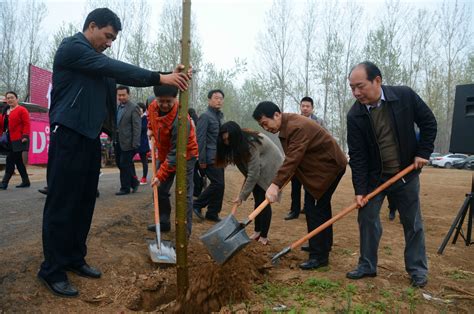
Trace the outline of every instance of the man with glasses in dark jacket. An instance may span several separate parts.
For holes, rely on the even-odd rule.
[[[48,158],[48,192],[44,209],[43,222],[43,244],[44,260],[37,276],[54,294],[64,297],[73,297],[78,295],[78,290],[69,281],[65,271],[71,271],[81,276],[91,278],[101,278],[101,272],[87,264],[85,258],[87,251],[86,242],[92,219],[94,209],[100,169],[101,153],[100,132],[105,131],[111,136],[115,127],[116,113],[116,83],[141,87],[162,84],[174,85],[185,91],[190,76],[183,73],[162,74],[144,69],[109,58],[103,52],[110,47],[121,29],[121,22],[115,13],[105,7],[89,12],[83,27],[83,31],[64,39],[56,52],[53,65],[53,71],[50,116],[51,131]]]
[[[424,287],[427,283],[427,274],[428,270],[419,195],[420,186],[419,179],[420,169],[428,163],[429,157],[433,150],[437,129],[437,123],[431,110],[413,90],[405,86],[392,86],[382,85],[382,75],[378,67],[371,62],[366,61],[354,66],[349,75],[349,83],[356,101],[347,114],[347,135],[353,183],[356,201],[359,206],[358,219],[360,235],[360,255],[357,268],[345,276],[350,279],[360,279],[366,277],[375,277],[377,270],[377,251],[382,232],[379,214],[381,206],[386,195],[390,197],[391,202],[398,209],[405,236],[405,268],[411,278],[411,284],[415,287]],[[365,197],[378,186],[412,163],[418,168],[367,202]],[[420,131],[420,138],[417,142],[415,130],[415,123]]]

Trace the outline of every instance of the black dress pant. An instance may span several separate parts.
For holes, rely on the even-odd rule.
[[[345,172],[345,170],[339,174],[320,199],[316,200],[309,192],[310,198],[313,200],[307,204],[306,215],[307,227],[308,233],[315,229],[327,221],[332,218],[331,198]],[[333,242],[333,233],[332,226],[330,226],[309,240],[310,255],[310,259],[314,258],[321,259],[327,259],[331,250]]]
[[[302,185],[300,181],[294,176],[291,180],[291,203],[290,212],[297,216],[298,217],[302,208],[301,207],[301,189]],[[306,189],[304,189],[304,203],[303,208],[306,213],[306,208],[308,203],[314,201],[314,199],[311,195],[311,194],[306,191]]]
[[[268,237],[268,233],[270,226],[272,215],[272,211],[271,206],[272,205],[268,204],[259,215],[257,215],[254,222],[255,226],[254,230],[257,232],[260,232],[260,236],[266,238]],[[255,203],[255,210],[265,199],[265,195],[266,191],[262,189],[259,185],[255,185],[255,186],[252,192],[254,197]]]
[[[116,164],[120,171],[120,180],[121,186],[120,190],[130,192],[130,189],[135,187],[140,184],[137,179],[135,167],[133,162],[133,158],[136,154],[136,150],[132,150],[124,151],[121,149],[120,144],[116,143],[115,146],[115,152]]]
[[[208,164],[205,170],[205,174],[210,181],[209,185],[207,187],[194,202],[193,206],[196,208],[201,209],[207,206],[208,207],[206,215],[213,218],[218,216],[219,212],[221,211],[224,193],[225,184],[224,177],[224,168],[217,168],[213,165]]]
[[[19,173],[20,173],[22,180],[23,183],[27,183],[30,181],[29,180],[25,165],[24,166],[22,155],[22,151],[16,152],[11,151],[7,153],[6,161],[6,165],[4,177],[3,176],[2,182],[3,184],[8,185],[9,182],[14,172],[15,166],[17,167]]]
[[[101,162],[101,145],[99,137],[92,139],[86,137],[68,128],[60,126],[56,129],[52,126],[48,156],[48,192],[44,208],[42,233],[44,261],[41,265],[39,275],[50,282],[62,281],[67,279],[64,269],[68,265],[79,266],[84,265],[87,252],[86,242],[91,223],[95,205]]]

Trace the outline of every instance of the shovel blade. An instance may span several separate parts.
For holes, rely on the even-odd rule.
[[[250,242],[249,238],[241,224],[236,219],[233,215],[229,215],[211,228],[204,234],[200,238],[201,240],[208,250],[212,258],[219,264],[223,264],[246,245]]]
[[[153,241],[149,241],[148,246],[149,251],[151,259],[155,263],[172,264],[176,264],[176,252],[170,241],[162,241],[159,247],[154,239]]]

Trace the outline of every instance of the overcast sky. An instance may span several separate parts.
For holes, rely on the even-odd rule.
[[[245,58],[250,62],[254,60],[257,34],[265,28],[264,21],[265,13],[271,6],[272,0],[192,0],[192,13],[196,19],[197,27],[205,61],[214,63],[219,68],[229,68],[233,66],[235,58]],[[56,28],[65,21],[75,23],[82,26],[86,0],[45,0],[48,10],[48,14],[44,21],[42,31],[51,37]],[[377,12],[383,0],[354,0],[364,5],[366,12]],[[412,0],[407,2],[418,7],[431,7],[442,2],[442,0]],[[162,5],[162,1],[154,0],[149,2],[153,8],[151,16],[159,17],[159,11]],[[303,5],[305,0],[291,0],[290,3],[295,7]],[[462,3],[468,3],[471,8],[471,12],[474,11],[474,0],[458,0]],[[150,23],[152,33],[156,23]],[[471,23],[474,29],[474,18]],[[131,6],[134,0],[129,0]]]

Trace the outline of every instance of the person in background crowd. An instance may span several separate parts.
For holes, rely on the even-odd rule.
[[[29,150],[30,122],[29,114],[27,109],[19,105],[17,93],[9,90],[5,95],[7,105],[0,116],[0,137],[4,148],[7,152],[5,173],[1,183],[0,184],[0,190],[6,190],[10,180],[14,172],[15,166],[20,174],[22,181],[23,182],[15,187],[18,188],[23,188],[30,187],[30,182],[22,156],[22,152]]]
[[[230,121],[223,124],[220,129],[217,143],[216,164],[217,167],[224,167],[230,164],[235,164],[239,170],[245,177],[245,181],[238,196],[234,201],[238,206],[249,197],[251,192],[254,197],[254,208],[257,208],[265,199],[265,192],[271,183],[283,161],[283,155],[276,145],[264,134],[248,129],[241,129],[239,125],[234,121]],[[255,232],[249,237],[258,241],[264,245],[268,245],[268,233],[270,226],[272,214],[270,203],[255,219]]]
[[[215,162],[216,146],[220,127],[223,122],[223,116],[222,109],[224,102],[224,94],[222,90],[216,89],[208,92],[208,109],[199,117],[197,127],[197,134],[199,149],[199,161],[200,167],[204,172],[210,183],[194,202],[193,209],[197,217],[201,219],[206,219],[215,222],[220,222],[219,214],[222,208],[222,204],[224,193],[225,184],[224,173],[224,169],[215,167]],[[202,209],[207,206],[207,213],[203,216]]]
[[[139,102],[138,105],[141,110],[142,115],[141,116],[141,130],[140,145],[138,151],[142,165],[143,170],[143,174],[140,181],[140,185],[147,185],[148,163],[148,158],[147,156],[150,151],[150,147],[149,145],[147,133],[148,117],[147,108],[144,103]]]
[[[133,159],[141,143],[141,127],[142,125],[140,108],[135,104],[130,101],[130,89],[126,86],[121,85],[117,87],[117,97],[118,101],[117,112],[117,130],[114,147],[115,151],[116,164],[120,170],[120,182],[121,186],[119,191],[114,195],[125,195],[130,193],[130,188],[134,194],[137,190],[140,183],[137,178]]]
[[[199,197],[203,189],[207,186],[206,183],[206,179],[204,170],[199,168],[199,162],[197,159],[196,164],[194,170],[194,174],[193,178],[194,186],[193,196],[195,197]],[[193,108],[189,108],[188,110],[188,114],[189,114],[195,127],[197,126],[198,116],[195,109]]]

